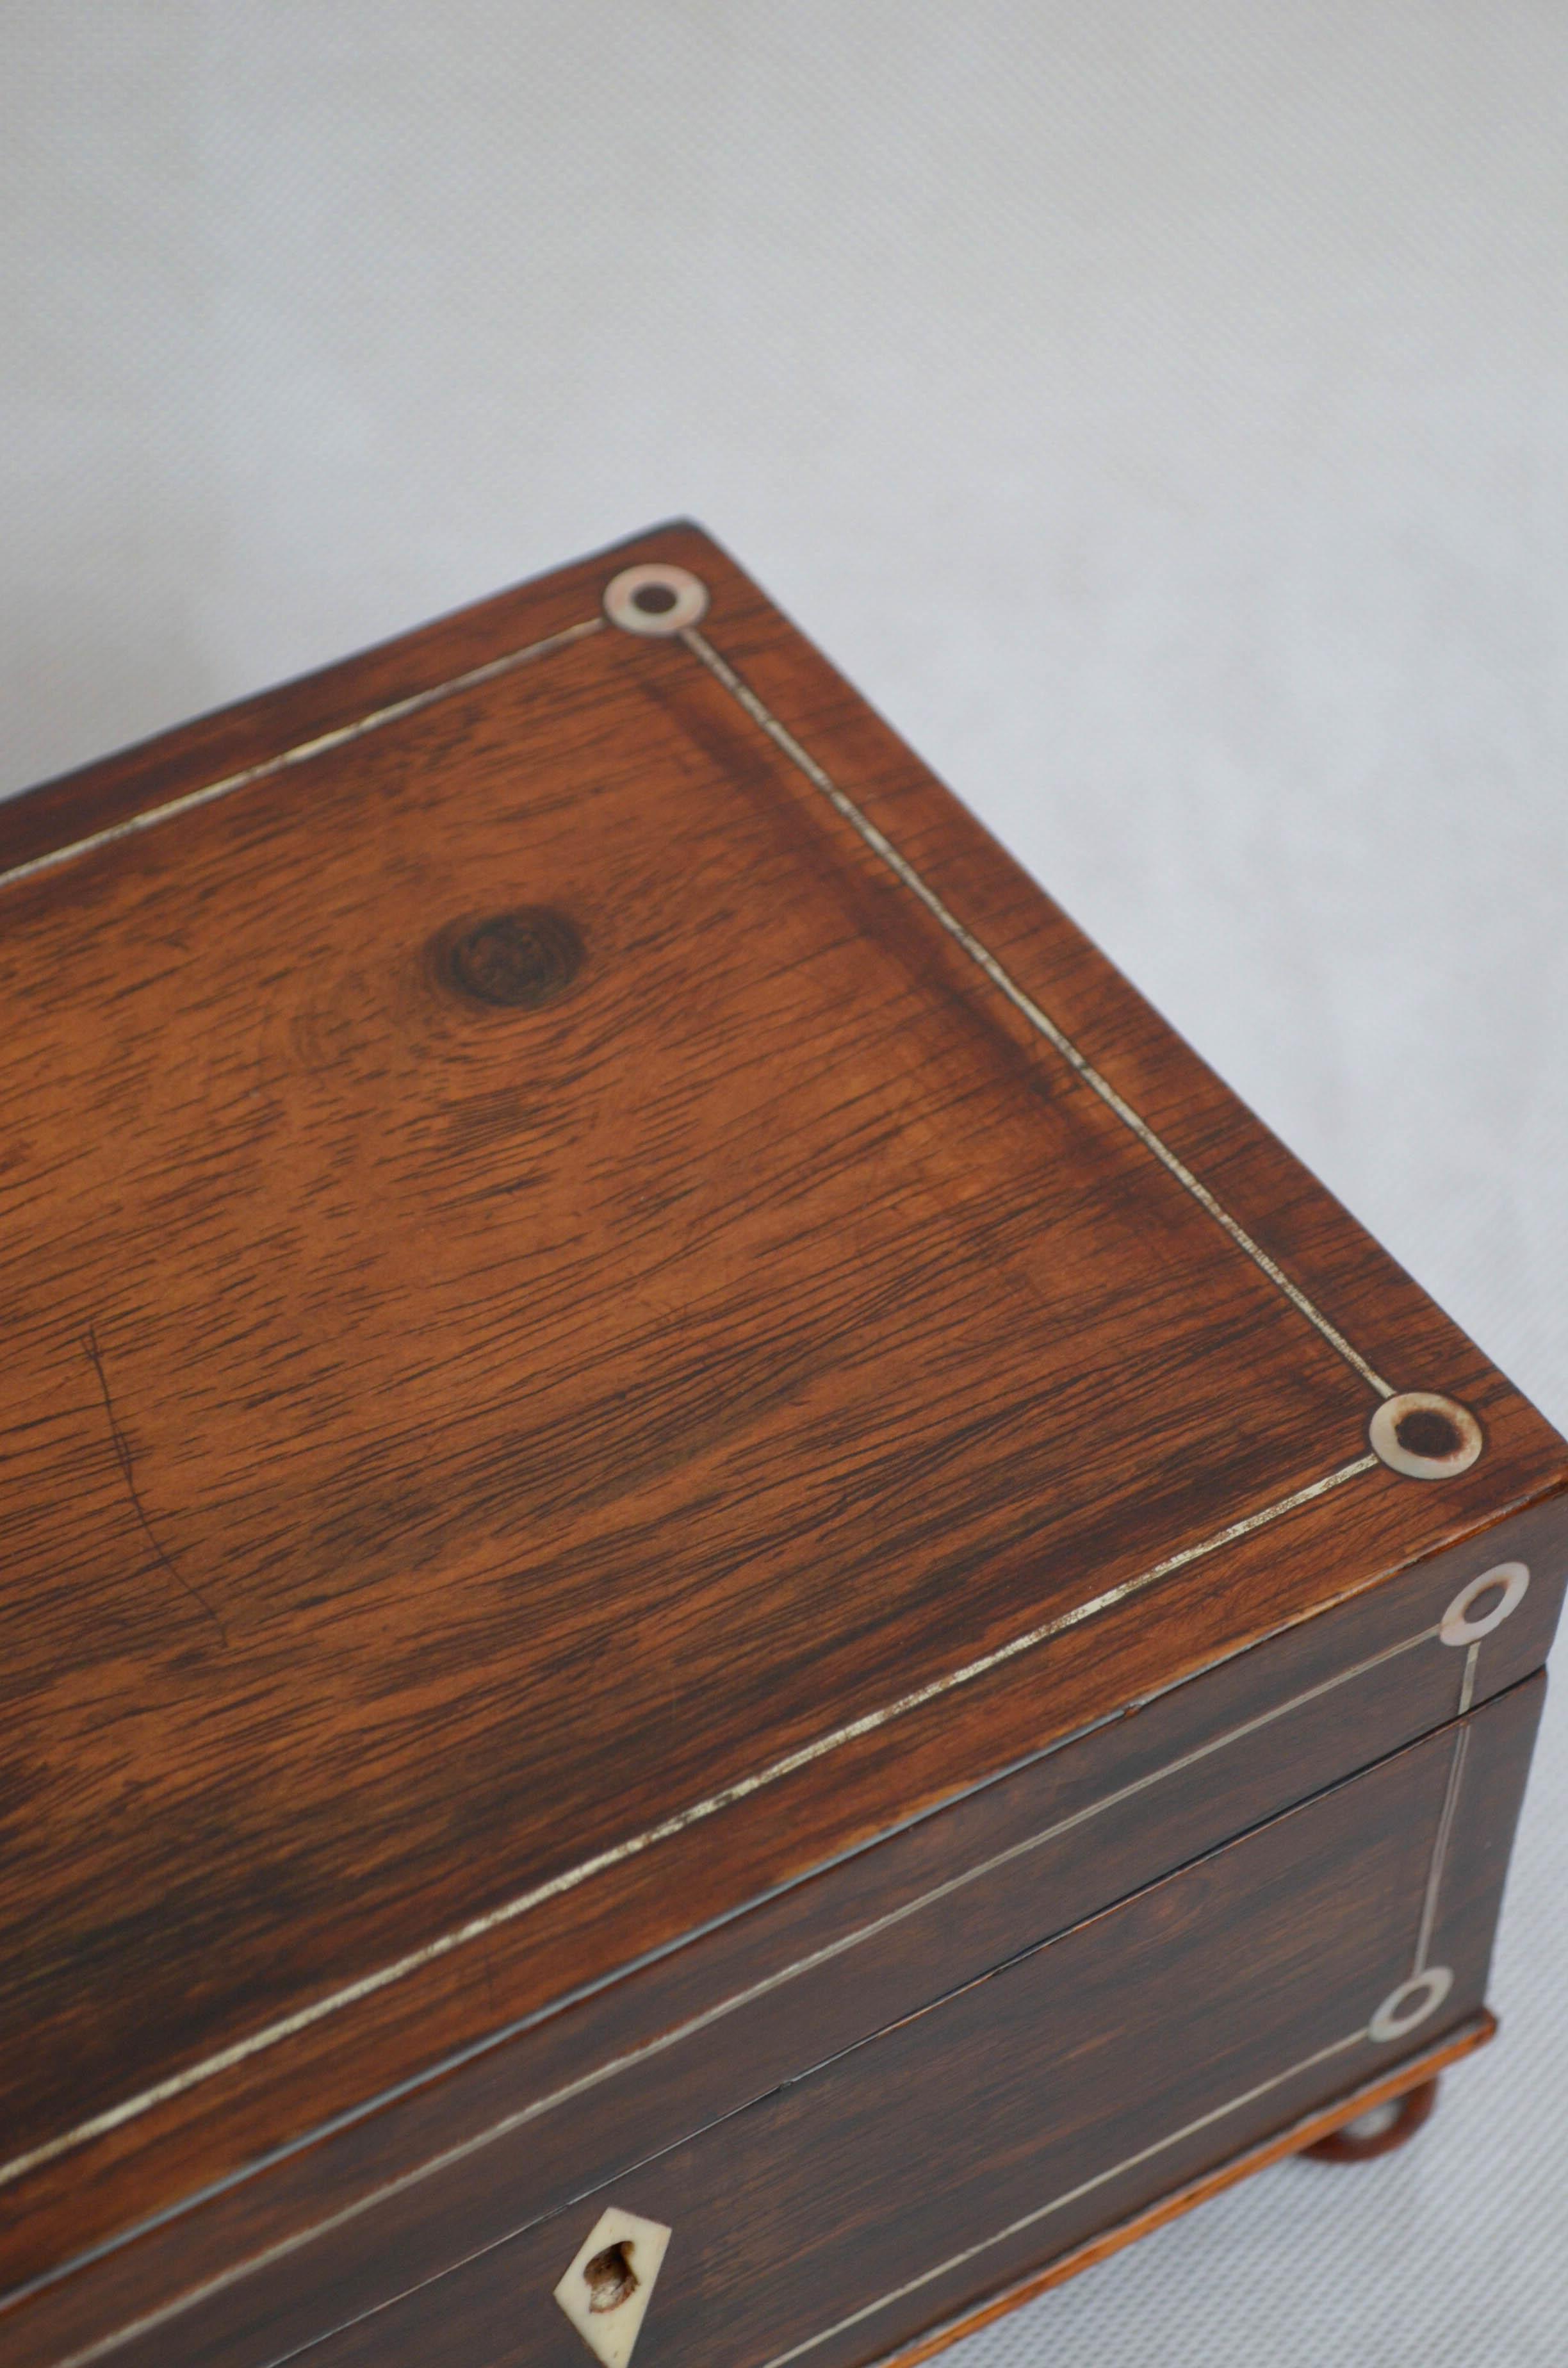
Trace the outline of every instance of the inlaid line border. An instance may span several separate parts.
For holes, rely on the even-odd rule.
[[[679,638],[792,764],[818,790],[1023,1018],[1057,1053],[1341,1357],[1385,1400],[1396,1392],[1165,1143],[958,916],[888,837],[812,757],[696,626],[682,629]]]
[[[1396,1395],[1392,1387],[1131,1105],[957,916],[902,852],[835,781],[696,625],[682,628],[677,637],[795,768],[824,797],[995,987],[1353,1370],[1384,1400]],[[1,891],[146,831],[321,756],[608,628],[599,613],[203,785],[0,872]]]
[[[612,2058],[559,2089],[534,2100],[359,2197],[322,2220],[296,2231],[162,2306],[119,2328],[61,2362],[61,2368],[85,2368],[131,2341],[302,2250],[311,2244],[348,2226],[372,2210],[523,2128],[674,2048],[792,1981],[838,1959],[912,1918],[1089,1822],[1101,1814],[1120,1805],[1380,1668],[1437,1639],[1439,1629],[1435,1623],[1290,1696],[1062,1817],[989,1855],[886,1913],[787,1964],[619,2057]],[[410,2288],[403,2289],[359,2317],[375,2315],[500,2245],[509,2243],[569,2205],[552,2205]],[[1436,1918],[1436,1897],[1458,1790],[1451,1777],[1424,1894],[1422,1930],[1428,1935]],[[0,2308],[72,2273],[87,2263],[178,2215],[176,2209],[145,2223],[18,2290]],[[1039,1946],[1048,1949],[1108,1911],[1103,1906],[1046,1938]],[[643,2167],[653,2156],[570,2200],[580,2203]],[[793,2080],[809,2079],[853,2045],[791,2077]],[[1199,1854],[1205,1860],[1232,1846],[1239,1837],[1230,1837]],[[358,2117],[356,2113],[312,2134],[307,2144]],[[1128,1896],[1133,1898],[1171,1877],[1161,1873]],[[757,2100],[748,2098],[738,2107],[716,2118],[722,2123]],[[1400,1748],[1414,1748],[1425,1738],[1417,1736]],[[365,2110],[373,2110],[388,2100],[383,2095]],[[926,2011],[944,2003],[940,1998],[918,2011]],[[873,2032],[854,2046],[865,2045],[880,2034]],[[958,1985],[959,1992],[972,1986],[972,1978]],[[687,2133],[674,2143],[682,2144],[697,2133]],[[344,2326],[359,2323],[358,2318],[344,2322]],[[1418,1955],[1426,1944],[1418,1942]]]
[[[1182,2142],[1199,2135],[1299,2077],[1369,2041],[1370,2032],[1365,2027],[1327,2046],[1121,2160],[901,2284],[768,2361],[765,2368],[781,2368],[938,2279],[963,2268],[991,2248],[1024,2232]]]
[[[769,2360],[765,2368],[783,2368],[820,2346],[1063,2209],[1267,2094],[1298,2076],[1361,2044],[1388,2044],[1390,2034],[1378,2029],[1379,2014],[1367,2026],[1105,2169],[894,2288]],[[1394,1994],[1395,1998],[1429,1973],[1428,1961],[1471,1738],[1469,1725],[1461,1727],[1455,1738],[1424,1891],[1413,1975]],[[1446,2001],[1451,1978],[1445,1969],[1425,2011],[1408,2028],[1413,2029]],[[1378,1657],[1385,1660],[1438,1634],[1435,1628]],[[624,2173],[603,2184],[616,2185]]]
[[[713,1793],[357,1980],[296,2010],[0,2166],[1,2187],[309,2028],[316,2022],[402,1980],[618,1864],[623,1863],[897,1718],[962,1686],[1232,1543],[1238,1541],[1376,1466],[1377,1459],[1369,1453],[1065,1613],[817,1738]]]
[[[394,1961],[264,2027],[0,2166],[0,2188],[117,2128],[392,1984],[887,1724],[982,1676],[1378,1466],[1380,1459],[1369,1452],[1068,1611],[789,1754]],[[993,984],[1381,1399],[1395,1394],[1382,1378],[956,916],[912,864],[783,724],[718,650],[693,625],[677,637],[803,777],[823,794]],[[607,620],[597,614],[193,790],[0,873],[2,890],[146,831],[335,749],[607,629]]]
[[[1415,1982],[1428,1972],[1432,1941],[1437,1920],[1442,1884],[1451,1846],[1471,1736],[1470,1725],[1460,1725],[1454,1737],[1449,1771],[1425,1891],[1411,1978]]]
[[[50,849],[0,873],[0,890],[15,885],[161,825],[350,744],[391,723],[406,719],[444,700],[477,687],[606,629],[606,620],[597,615],[394,701],[178,796],[142,810],[62,847]]]

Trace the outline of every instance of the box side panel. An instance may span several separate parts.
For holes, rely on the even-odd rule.
[[[624,2211],[672,2232],[638,2338],[639,2362],[775,2368],[798,2360],[857,2368],[1178,2187],[1467,2020],[1482,2001],[1506,1853],[1539,1710],[1539,1680],[887,2032],[440,2279],[363,2318],[312,2352],[321,2368],[396,2368],[437,2358],[456,2368],[580,2368],[582,2342],[553,2294],[607,2211]]]
[[[784,2080],[1130,1895],[1403,1743],[1509,1688],[1539,1663],[1561,1598],[1559,1528],[1537,1513],[1479,1554],[1415,1573],[1157,1699],[1134,1714],[1046,1756],[296,2154],[18,2303],[13,2319],[19,2368],[33,2368],[222,2281],[207,2308],[231,2330],[268,2322],[280,2295],[303,2323],[348,2301],[374,2305],[393,2252],[403,2274],[430,2276]],[[1494,1627],[1509,1582],[1475,1587],[1498,1562],[1511,1573],[1526,1554],[1529,1581]]]

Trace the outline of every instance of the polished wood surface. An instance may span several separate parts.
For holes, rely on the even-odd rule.
[[[608,2204],[669,2226],[672,2238],[638,2344],[637,2368],[778,2368],[798,2358],[821,2368],[857,2368],[1177,2192],[1400,2066],[1425,2033],[1380,2043],[1376,2009],[1410,1973],[1456,1744],[1447,1733],[1423,1742],[826,2063],[814,2074],[711,2125],[438,2280],[416,2285],[315,2348],[318,2368],[583,2368],[582,2343],[552,2299],[552,2287]],[[1429,2028],[1437,2039],[1470,2026],[1483,1997],[1501,1868],[1525,1776],[1542,1689],[1538,1679],[1476,1714],[1431,1951],[1453,1982]],[[288,2321],[206,2354],[242,2368],[278,2352]],[[154,2368],[151,2340],[124,2368]]]
[[[245,2271],[244,2310],[266,2312],[268,2289],[317,2322],[379,2300],[390,2245],[404,2278],[434,2276],[688,2133],[1046,1939],[1453,1716],[1469,1656],[1444,1645],[1437,1623],[1477,1561],[1474,1549],[1398,1577],[984,1787],[434,2078],[330,2130],[31,2297],[10,2321],[16,2368],[42,2368],[217,2280]],[[1506,1543],[1544,1572],[1515,1616],[1486,1639],[1472,1674],[1480,1700],[1509,1688],[1538,1666],[1556,1612],[1556,1589],[1543,1577],[1568,1545],[1556,1506],[1506,1526]]]
[[[1038,2271],[899,2349],[886,2360],[885,2368],[917,2368],[955,2343],[1104,2260],[1252,2175],[1332,2144],[1335,2135],[1365,2113],[1437,2088],[1442,2075],[1497,2036],[1496,2018],[1485,2011],[1439,2045],[1426,2050],[1385,2078],[1371,2081],[1329,2107],[1313,2111],[1262,2143],[1246,2148],[1215,2169],[1186,2182],[1141,2211],[1132,2214]]]
[[[1283,1699],[1287,1634],[1415,1585],[1434,1619],[1448,1589],[1539,1532],[1546,1559],[1526,1608],[1480,1663],[1480,1700],[1540,1660],[1556,1608],[1562,1443],[1171,1033],[706,537],[675,527],[0,808],[6,1101],[1,1625],[7,1766],[0,2063],[10,2181],[0,2191],[0,2273],[24,2284],[236,2177],[256,2236],[364,2183],[481,2109],[454,2067],[401,2120],[395,2091],[824,1867],[1231,1656],[1248,1655],[1250,1700]],[[1289,1281],[1380,1375],[1461,1397],[1486,1427],[1481,1463],[1437,1486],[1363,1469],[1367,1379],[1032,1022],[757,718],[760,700]],[[644,557],[696,568],[713,593],[702,633],[755,705],[686,646],[597,624],[605,580]],[[1452,1713],[1427,1674],[1327,1777]],[[381,2099],[371,2127],[278,2185],[268,2160]],[[1324,1669],[1397,1637],[1391,1611],[1312,1647]],[[681,1952],[699,2010],[728,1978],[723,1939]],[[619,1982],[572,2030],[675,2010]],[[1209,1817],[1272,1813],[1280,1779],[1238,1760],[1240,1793]],[[158,2237],[91,2271],[124,2301]],[[1123,1747],[1089,1740],[1075,1776],[1105,1790]],[[858,1871],[820,1918],[831,1936],[857,1911]],[[529,2043],[506,2076],[526,2091],[549,2062]],[[1084,1911],[1080,1874],[1062,1870],[1058,1923]]]

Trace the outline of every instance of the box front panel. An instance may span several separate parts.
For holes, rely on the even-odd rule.
[[[1543,1690],[1540,1679],[1023,1956],[497,2244],[478,2237],[467,2264],[423,2283],[389,2241],[381,2273],[402,2295],[379,2308],[343,2299],[340,2330],[310,2352],[321,2368],[580,2368],[590,2354],[553,2292],[608,2211],[672,2231],[636,2344],[639,2368],[780,2368],[798,2358],[836,2368],[874,2358],[1334,2098],[1348,2093],[1462,2022],[1482,2004],[1502,1880]],[[117,2350],[117,2368],[274,2362],[309,2340],[286,2308],[241,2325],[231,2292]]]
[[[228,2279],[196,2312],[235,2368],[451,2267],[859,2042],[1285,1810],[1523,1679],[1540,1661],[1557,1610],[1560,1516],[1544,1507],[1459,1556],[1446,1556],[1160,1698],[1135,1715],[1023,1768],[427,2086],[391,2103],[39,2294],[6,2322],[18,2368],[40,2368]],[[1516,1575],[1476,1594],[1478,1580],[1501,1565]]]

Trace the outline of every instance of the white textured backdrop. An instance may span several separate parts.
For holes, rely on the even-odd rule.
[[[1244,1093],[1555,1417],[1568,1425],[1568,14],[1552,0],[0,0],[4,511],[1,787],[16,787],[681,509],[717,530]],[[1358,2368],[1560,2368],[1568,2351],[1567,1716],[1549,1713],[1494,1982],[1506,2044],[1455,2076],[1438,2120],[1410,2152],[1354,2173],[1286,2165],[972,2342],[953,2368],[1358,2363]]]

